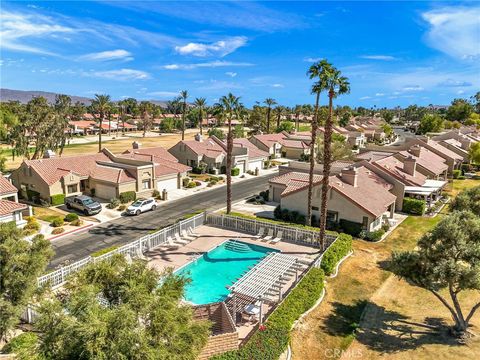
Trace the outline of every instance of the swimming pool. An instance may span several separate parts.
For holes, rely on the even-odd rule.
[[[230,292],[225,286],[230,285],[246,270],[260,261],[270,252],[278,252],[277,250],[257,245],[234,240],[228,240],[175,272],[177,274],[189,277],[192,281],[186,288],[185,299],[197,305],[200,305],[224,300]]]

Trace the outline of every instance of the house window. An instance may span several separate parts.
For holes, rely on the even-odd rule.
[[[143,190],[144,190],[150,189],[150,180],[143,180],[142,182],[142,186]]]
[[[310,208],[314,211],[319,211],[319,207],[315,206],[313,206]]]
[[[67,193],[73,193],[78,192],[78,184],[71,184],[73,185],[68,185],[67,188]]]
[[[364,230],[368,230],[368,217],[366,217],[364,216],[362,220],[362,226]]]
[[[373,223],[373,228],[376,228],[379,224],[380,226],[381,218],[381,217],[379,217],[375,219]]]

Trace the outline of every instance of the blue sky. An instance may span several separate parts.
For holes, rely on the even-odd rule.
[[[343,2],[339,1],[273,2],[195,2],[49,1],[2,1],[1,22],[1,87],[22,90],[43,90],[90,97],[97,93],[106,93],[117,99],[132,97],[139,99],[170,99],[181,90],[188,89],[192,98],[204,96],[210,103],[229,92],[239,95],[247,106],[271,96],[284,105],[313,102],[313,97],[309,93],[310,82],[305,75],[308,65],[317,59],[327,58],[351,80],[351,94],[338,98],[337,103],[355,106],[378,107],[417,104],[446,104],[456,97],[469,97],[480,89],[480,4],[473,2],[415,2],[407,1]]]

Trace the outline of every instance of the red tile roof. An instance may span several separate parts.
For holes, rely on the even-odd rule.
[[[135,177],[131,175],[128,171],[124,169],[107,166],[103,166],[97,164],[90,175],[92,179],[105,181],[109,182],[113,182],[119,184],[135,181]]]
[[[263,158],[267,157],[268,159],[269,155],[267,152],[263,151],[258,148],[246,138],[239,138],[234,140],[233,142],[235,147],[244,147],[248,148],[248,155],[249,159]]]
[[[190,140],[185,140],[180,142],[188,147],[192,150],[192,151],[198,155],[203,155],[214,159],[221,155],[226,155],[226,150],[216,142],[209,138],[202,141]]]
[[[16,211],[22,210],[27,208],[27,205],[7,200],[0,200],[0,216],[4,216],[10,214],[11,214]]]
[[[254,139],[255,138],[269,148],[273,146],[274,143],[279,143],[283,146],[292,148],[305,149],[309,147],[304,142],[300,140],[290,139],[288,138],[288,134],[281,132],[283,133],[271,134],[254,135]]]
[[[458,160],[463,161],[463,157],[443,146],[437,142],[430,139],[426,142],[426,143],[438,151],[446,156],[455,160]]]
[[[391,204],[395,202],[396,197],[388,191],[392,188],[392,185],[384,180],[363,166],[358,168],[357,186],[355,187],[343,181],[341,175],[331,176],[329,180],[330,187],[338,192],[357,205],[373,215],[377,217],[383,214]],[[280,196],[284,197],[296,192],[307,189],[308,185],[309,174],[305,173],[291,172],[271,179],[269,182],[275,184],[285,185],[286,187]],[[320,185],[322,180],[323,176],[319,175],[314,175],[314,186]]]
[[[155,165],[155,176],[157,177],[170,174],[174,174],[186,172],[191,170],[191,167],[184,165],[179,163],[177,159],[165,149],[161,147],[153,147],[155,148],[134,149],[128,150],[118,156],[125,158],[130,158],[138,160],[145,161],[153,162]]]
[[[407,173],[403,170],[404,163],[400,160],[392,156],[377,160],[372,163],[386,172],[387,172],[407,185],[416,186],[423,186],[427,178],[426,176],[417,171],[416,171],[414,176]]]
[[[0,174],[0,195],[4,195],[12,193],[17,193],[17,189],[10,181]]]
[[[448,170],[448,166],[445,162],[445,159],[431,151],[421,146],[420,151],[420,156],[416,157],[411,151],[401,151],[400,154],[405,158],[410,156],[414,157],[417,161],[417,166],[419,165],[431,172],[437,175],[441,175]]]
[[[356,155],[357,160],[358,159],[370,161],[376,161],[389,156],[393,155],[395,153],[390,152],[374,151],[367,151]]]

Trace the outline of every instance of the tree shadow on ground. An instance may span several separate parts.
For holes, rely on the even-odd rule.
[[[423,322],[416,322],[398,312],[388,310],[371,302],[362,300],[352,304],[333,303],[333,310],[326,319],[323,330],[332,336],[354,337],[361,343],[371,350],[381,353],[392,353],[414,349],[423,345],[432,344],[438,344],[452,346],[460,346],[456,339],[449,335],[450,328],[443,318],[424,318]]]

